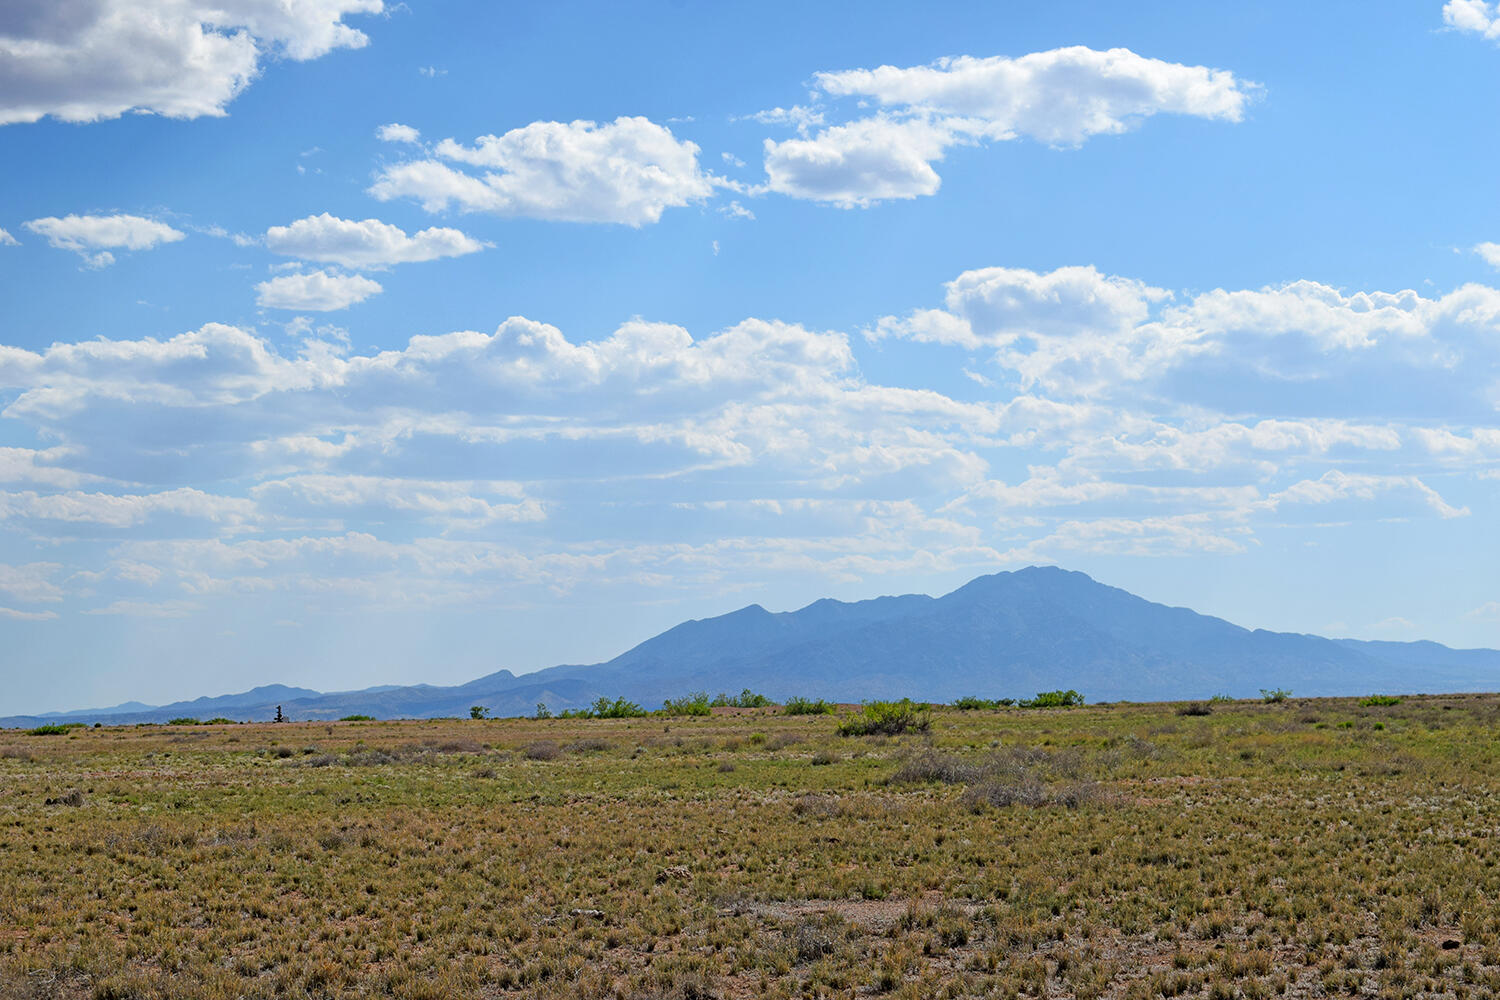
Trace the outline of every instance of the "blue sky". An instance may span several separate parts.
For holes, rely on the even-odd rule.
[[[782,611],[821,597],[945,591],[978,574],[1046,562],[1254,627],[1500,647],[1500,217],[1494,193],[1500,74],[1500,6],[1475,0],[1390,4],[862,4],[656,5],[270,0],[37,0],[0,12],[0,632],[5,712],[212,694],[276,680],[323,689],[466,680],[483,672],[604,659],[672,624],[757,602]]]

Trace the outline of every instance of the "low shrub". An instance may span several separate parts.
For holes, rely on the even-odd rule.
[[[550,761],[555,760],[560,756],[562,751],[555,742],[548,740],[540,740],[529,744],[523,748],[523,754],[528,760],[543,761]]]
[[[809,699],[801,697],[792,697],[785,700],[783,707],[784,715],[815,715],[834,714],[836,710],[835,705],[822,699]]]
[[[44,805],[48,806],[61,805],[72,807],[79,807],[83,805],[85,801],[85,795],[80,791],[75,789],[59,797],[49,797],[44,800]]]
[[[67,725],[53,724],[46,724],[34,728],[30,730],[30,734],[35,736],[56,735],[63,735],[68,733],[71,727]]]
[[[846,736],[883,735],[896,735],[908,732],[925,732],[930,728],[931,722],[926,706],[915,703],[908,698],[897,701],[881,701],[866,703],[859,714],[843,722],[838,729],[839,735]]]
[[[373,716],[364,714],[352,714],[340,718],[339,721],[346,722],[355,722],[376,721]]]
[[[711,703],[707,692],[700,691],[690,693],[678,699],[668,699],[663,702],[662,713],[669,716],[707,716],[711,714]]]
[[[1036,807],[1054,805],[1072,809],[1101,800],[1102,796],[1099,785],[1089,781],[1068,783],[1049,786],[1033,779],[1024,779],[1017,781],[988,781],[969,787],[963,795],[963,802],[973,810],[987,806],[1000,808],[1016,805]]]
[[[202,724],[200,720],[195,717],[178,717],[168,720],[167,724],[174,726],[196,726]]]
[[[1195,701],[1182,704],[1176,708],[1176,714],[1179,716],[1207,716],[1211,714],[1213,710],[1212,704],[1208,702]]]
[[[977,780],[981,773],[979,767],[955,755],[928,750],[918,755],[907,758],[889,780],[893,783],[914,783],[937,782],[948,784],[965,784]]]
[[[1281,703],[1286,701],[1291,694],[1291,690],[1278,688],[1279,689],[1260,689],[1260,694],[1264,703]]]
[[[1373,695],[1361,700],[1360,705],[1368,707],[1387,707],[1401,704],[1403,700],[1400,696],[1382,695]]]
[[[219,716],[207,720],[203,725],[234,725],[239,723],[235,720],[225,717]]]
[[[587,708],[565,710],[555,716],[560,719],[625,718],[643,717],[650,714],[639,705],[622,697],[611,700],[601,695],[594,704]]]
[[[1015,699],[1010,698],[994,699],[986,699],[975,696],[965,696],[953,701],[953,707],[959,710],[992,710],[1004,707],[1009,707],[1016,704]]]
[[[770,706],[774,703],[767,697],[745,688],[739,695],[732,697],[724,693],[717,694],[711,703],[711,707],[762,708]]]
[[[1085,702],[1083,696],[1076,691],[1071,689],[1064,691],[1060,690],[1056,691],[1040,692],[1032,699],[1025,699],[1020,702],[1020,706],[1024,708],[1053,708],[1082,706]]]

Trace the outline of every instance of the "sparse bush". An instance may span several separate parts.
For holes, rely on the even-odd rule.
[[[203,723],[205,725],[235,725],[239,723],[235,720],[225,717],[219,716],[210,719]]]
[[[732,697],[724,693],[717,694],[711,703],[711,707],[756,708],[768,707],[774,703],[769,698],[745,688],[739,695]]]
[[[1212,704],[1218,704],[1222,703],[1226,704],[1231,703],[1236,699],[1227,694],[1216,694],[1210,697],[1209,702]]]
[[[352,714],[339,718],[343,722],[354,722],[375,721],[375,717],[365,714]]]
[[[976,710],[992,710],[1004,707],[1014,706],[1016,702],[1014,698],[987,699],[976,696],[965,696],[957,699],[952,703],[955,709],[967,711]]]
[[[787,699],[782,707],[785,715],[830,715],[835,713],[835,705],[822,699],[809,699],[798,696]]]
[[[572,753],[608,751],[614,748],[614,744],[607,740],[596,737],[588,737],[572,742],[565,747],[566,751]]]
[[[1213,708],[1210,702],[1194,701],[1185,703],[1177,707],[1176,712],[1177,716],[1207,716],[1212,714]]]
[[[1367,707],[1387,707],[1401,704],[1403,700],[1400,696],[1382,695],[1373,695],[1361,700],[1360,705]]]
[[[470,708],[469,712],[471,720],[483,720],[489,717],[489,709],[485,706],[475,705]]]
[[[893,783],[909,783],[938,782],[950,784],[964,784],[976,780],[981,773],[978,766],[955,755],[929,750],[917,755],[907,758],[889,780]]]
[[[711,714],[711,703],[707,692],[694,692],[677,699],[668,699],[663,702],[662,712],[669,716],[707,716]]]
[[[556,715],[558,719],[626,718],[643,717],[650,714],[639,705],[622,697],[611,700],[601,695],[589,708],[564,710]]]
[[[523,754],[528,760],[543,761],[554,761],[562,754],[558,744],[550,740],[539,740],[526,745],[523,749]]]
[[[812,766],[824,766],[833,764],[838,762],[839,758],[838,754],[825,748],[819,750],[814,753],[811,759]]]
[[[1289,689],[1260,689],[1260,694],[1264,703],[1279,703],[1284,702],[1290,697],[1291,693]]]
[[[963,795],[963,803],[974,809],[990,806],[1002,808],[1014,805],[1039,806],[1056,805],[1071,809],[1100,800],[1100,790],[1095,782],[1073,782],[1050,787],[1035,778],[1013,781],[986,781],[968,788]]]
[[[1019,704],[1024,708],[1053,708],[1082,706],[1085,702],[1084,698],[1077,691],[1069,689],[1065,691],[1060,690],[1044,692],[1039,692],[1034,698],[1022,700]]]
[[[30,730],[30,734],[35,736],[58,735],[64,735],[68,733],[71,727],[67,725],[53,724],[46,724],[34,728]]]
[[[169,720],[167,724],[174,726],[196,726],[202,724],[200,720],[195,717],[178,717]]]
[[[878,701],[865,704],[859,714],[840,724],[838,731],[841,736],[886,735],[896,735],[908,732],[926,732],[930,727],[931,721],[925,705],[919,705],[908,698],[897,701]]]
[[[84,794],[80,791],[75,789],[63,795],[56,797],[50,797],[44,800],[44,805],[50,806],[59,805],[74,807],[79,807],[83,805],[85,800]]]

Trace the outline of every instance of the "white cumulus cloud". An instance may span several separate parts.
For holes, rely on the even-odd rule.
[[[1447,25],[1458,30],[1476,33],[1487,39],[1493,40],[1500,39],[1500,5],[1490,3],[1485,0],[1448,0],[1443,9],[1443,19]]]
[[[562,221],[615,223],[636,226],[657,222],[665,209],[700,202],[714,193],[714,180],[700,168],[696,144],[678,139],[667,128],[640,117],[621,117],[612,122],[535,122],[499,135],[482,136],[470,147],[446,138],[436,146],[435,157],[396,164],[382,169],[368,192],[381,201],[412,197],[433,213],[454,206],[464,211]]]
[[[1257,86],[1238,79],[1229,71],[1154,60],[1122,48],[1101,51],[1076,45],[1017,57],[950,57],[927,66],[860,69],[815,74],[817,89],[829,98],[855,98],[882,109],[873,116],[807,133],[823,123],[824,113],[800,108],[762,112],[757,120],[795,125],[803,135],[796,139],[765,142],[765,160],[770,190],[847,207],[934,194],[941,183],[933,165],[955,144],[1028,138],[1060,147],[1078,146],[1094,135],[1124,133],[1152,115],[1168,113],[1239,122]]]
[[[21,244],[8,232],[4,229],[0,227],[0,246],[16,246]]]
[[[398,123],[389,123],[378,128],[376,134],[379,140],[385,142],[412,144],[418,143],[420,139],[420,132],[416,128]]]
[[[43,217],[23,223],[27,229],[44,237],[51,246],[79,253],[91,266],[101,267],[114,263],[113,250],[148,250],[161,244],[183,240],[186,234],[156,220],[128,214],[105,215],[70,215],[63,217]]]
[[[895,120],[884,117],[874,117],[822,130],[813,138],[799,138],[778,142],[768,139],[764,143],[768,188],[779,193],[806,199],[826,201],[842,207],[864,207],[882,200],[912,198],[935,194],[942,182],[931,164],[942,159],[945,149],[954,142],[952,130],[921,120]]]
[[[0,124],[35,121],[49,115],[69,122],[91,122],[137,111],[177,118],[224,115],[226,106],[257,76],[266,58],[313,59],[340,48],[359,48],[368,42],[367,36],[342,21],[349,14],[379,14],[386,8],[381,0],[75,0],[0,5]]]
[[[313,262],[337,264],[350,269],[381,269],[400,263],[428,261],[478,252],[484,245],[456,229],[433,227],[409,235],[398,227],[372,218],[359,221],[342,219],[323,213],[297,220],[289,225],[272,227],[265,233],[265,245],[272,252]]]
[[[361,302],[384,290],[378,282],[360,275],[347,275],[325,270],[281,275],[257,284],[257,304],[264,307],[303,311],[335,311]]]

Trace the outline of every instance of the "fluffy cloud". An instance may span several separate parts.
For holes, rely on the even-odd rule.
[[[183,240],[186,234],[158,221],[130,214],[117,214],[108,216],[84,215],[39,218],[23,223],[27,229],[44,237],[51,246],[79,253],[91,266],[100,267],[112,264],[115,258],[110,250],[148,250],[161,244]]]
[[[1074,46],[1018,57],[949,57],[926,67],[885,67],[816,73],[817,88],[830,98],[856,98],[883,108],[881,114],[809,133],[810,128],[823,125],[823,113],[800,108],[762,112],[756,120],[796,125],[802,137],[781,142],[765,140],[765,159],[769,189],[793,196],[829,202],[843,207],[866,206],[879,201],[935,194],[941,181],[933,167],[954,144],[1031,138],[1055,146],[1078,146],[1091,136],[1126,132],[1151,115],[1168,113],[1239,122],[1256,86],[1237,79],[1231,72],[1146,58],[1123,48],[1101,51]]]
[[[866,98],[886,107],[938,117],[950,122],[953,128],[1000,140],[1026,136],[1055,146],[1076,146],[1091,136],[1124,132],[1156,113],[1172,113],[1239,122],[1253,86],[1236,79],[1231,72],[1150,59],[1123,48],[1102,51],[1076,46],[1028,54],[1018,58],[965,56],[940,60],[929,66],[899,68],[891,66],[816,74],[817,86],[829,96]]]
[[[1500,244],[1492,242],[1483,242],[1473,248],[1490,267],[1500,268]]]
[[[21,244],[8,232],[0,227],[0,246],[16,246]]]
[[[347,275],[327,270],[282,275],[256,284],[257,304],[263,307],[303,311],[335,311],[361,302],[384,290],[378,282],[360,275]]]
[[[1500,39],[1500,6],[1481,0],[1448,0],[1443,9],[1443,19],[1446,24],[1458,30],[1476,33],[1487,39],[1493,40]]]
[[[873,324],[869,346],[842,333],[753,318],[698,337],[680,326],[634,319],[591,341],[521,316],[490,330],[415,336],[400,348],[370,353],[286,352],[256,331],[212,324],[162,340],[95,340],[32,351],[0,346],[0,419],[37,442],[0,451],[0,541],[37,538],[59,543],[48,564],[3,549],[0,599],[25,610],[56,589],[58,611],[142,615],[280,600],[311,610],[429,607],[471,608],[551,600],[565,592],[686,596],[781,576],[856,581],[884,574],[955,572],[1088,555],[1150,557],[1247,552],[1272,533],[1333,523],[1484,517],[1482,474],[1500,469],[1493,397],[1499,291],[1469,285],[1442,296],[1337,290],[1314,282],[1186,295],[1083,266],[1044,271],[991,266],[958,275],[935,306]],[[911,382],[877,385],[862,374],[857,349],[945,352],[994,375],[968,399]],[[1367,393],[1372,416],[1306,412],[1305,399],[1342,408],[1346,382],[1404,389]],[[1417,417],[1410,397],[1430,373],[1437,394]]]
[[[398,123],[389,123],[378,128],[376,134],[379,141],[396,143],[415,144],[420,141],[420,132],[416,128]]]
[[[270,227],[265,234],[265,246],[274,253],[320,263],[332,263],[351,269],[382,269],[398,263],[418,262],[465,255],[480,251],[484,245],[458,230],[450,228],[427,228],[409,236],[398,227],[372,218],[359,221],[341,219],[324,213],[298,220],[287,226]]]
[[[941,182],[931,163],[941,160],[945,149],[954,141],[951,131],[924,121],[906,121],[875,117],[823,130],[813,139],[798,138],[781,142],[765,140],[765,164],[769,190],[799,198],[827,201],[842,207],[867,206],[881,200],[914,198],[936,193]]]
[[[308,60],[341,48],[361,48],[368,37],[342,21],[348,15],[382,13],[384,0],[233,0],[227,3],[192,0],[93,0],[85,2],[7,4],[0,12],[0,124],[35,121],[48,115],[70,122],[89,122],[138,111],[178,118],[224,115],[226,106],[254,79],[266,57]]]
[[[966,272],[948,284],[945,308],[880,319],[868,333],[871,338],[896,337],[989,351],[998,368],[1025,388],[1040,387],[1053,394],[1133,394],[1144,385],[1201,406],[1236,382],[1235,391],[1303,398],[1302,406],[1326,405],[1328,388],[1337,378],[1342,392],[1363,384],[1367,401],[1381,396],[1373,384],[1399,370],[1406,373],[1404,404],[1437,414],[1451,413],[1457,398],[1466,398],[1475,410],[1487,410],[1500,370],[1486,346],[1500,330],[1500,290],[1469,284],[1434,300],[1412,291],[1350,293],[1307,280],[1254,290],[1210,290],[1185,301],[1133,279],[1104,275],[1090,267],[1067,267],[1044,273],[1012,268],[990,268]]]
[[[637,226],[658,221],[664,209],[706,200],[714,191],[714,180],[699,167],[697,145],[676,139],[667,128],[640,117],[621,117],[612,122],[536,122],[500,135],[481,136],[471,148],[446,138],[435,148],[436,157],[391,165],[382,170],[368,192],[378,199],[414,198],[432,213],[454,206],[461,210],[562,221],[615,223]]]

